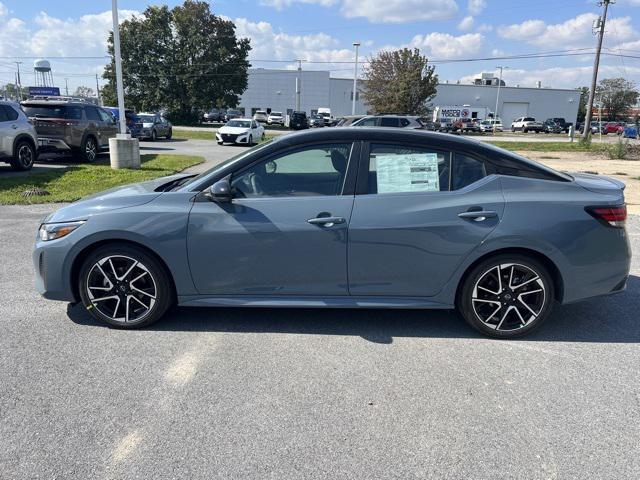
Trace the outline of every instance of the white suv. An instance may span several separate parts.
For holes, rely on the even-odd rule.
[[[536,133],[542,132],[544,128],[543,124],[541,122],[537,122],[534,117],[521,117],[516,119],[512,122],[511,129],[513,132],[520,130],[527,134],[530,130]]]
[[[268,125],[277,124],[283,125],[284,123],[284,118],[282,112],[280,112],[272,111],[269,115],[267,121]]]
[[[38,141],[36,131],[18,104],[6,101],[0,101],[0,161],[8,162],[16,170],[28,170],[32,168],[37,156],[37,149]]]

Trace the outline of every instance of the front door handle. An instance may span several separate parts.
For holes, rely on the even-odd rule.
[[[308,223],[314,225],[322,225],[328,227],[330,227],[334,225],[339,224],[345,223],[345,218],[341,217],[333,217],[330,216],[326,217],[318,217],[306,220]]]
[[[477,210],[479,211],[469,211],[463,212],[458,214],[459,217],[463,219],[468,219],[479,222],[485,220],[489,218],[497,217],[497,212],[491,211]]]

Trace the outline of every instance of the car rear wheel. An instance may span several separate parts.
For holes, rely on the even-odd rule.
[[[87,136],[83,141],[81,146],[80,153],[81,159],[85,162],[91,163],[95,161],[97,157],[98,153],[98,146],[96,141],[93,136]]]
[[[248,145],[251,146],[255,143],[253,141],[253,137],[251,134],[248,139]]]
[[[153,129],[151,133],[151,141],[156,141],[157,139],[157,133],[155,129]]]
[[[13,169],[20,171],[30,170],[32,168],[36,158],[36,154],[35,149],[29,142],[23,140],[18,143],[16,147],[15,154],[10,163]]]
[[[538,328],[551,313],[554,296],[554,287],[553,282],[546,268],[535,259],[524,255],[506,254],[496,256],[480,263],[467,275],[458,298],[457,305],[461,314],[470,325],[485,335],[496,338],[511,338],[525,335]]]
[[[88,256],[81,267],[79,279],[79,289],[82,302],[90,314],[98,320],[119,328],[132,329],[146,326],[158,321],[172,304],[174,296],[168,274],[156,259],[142,249],[133,246],[113,244],[99,248]]]

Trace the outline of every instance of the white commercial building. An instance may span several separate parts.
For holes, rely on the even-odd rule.
[[[300,109],[310,114],[320,108],[329,107],[334,117],[350,115],[352,110],[352,101],[353,79],[331,78],[328,71],[310,71],[259,69],[249,69],[248,89],[241,95],[240,108],[247,116],[258,110],[279,111],[291,113],[296,108],[296,78],[300,88]],[[507,129],[516,117],[531,116],[541,121],[548,118],[561,117],[570,122],[576,121],[579,106],[580,92],[575,90],[544,88],[513,87],[504,85],[499,88],[497,79],[489,78],[486,74],[472,84],[442,83],[438,85],[436,96],[428,103],[432,106],[445,105],[467,105],[473,108],[487,108],[493,112],[499,89],[498,115]],[[367,105],[362,102],[358,93],[356,97],[356,114],[365,114],[368,110]],[[358,89],[365,88],[364,82],[358,81]]]

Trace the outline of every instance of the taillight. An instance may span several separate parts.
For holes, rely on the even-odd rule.
[[[626,205],[619,205],[617,206],[610,206],[606,207],[602,206],[587,207],[586,211],[598,220],[612,227],[624,228],[627,215]]]

